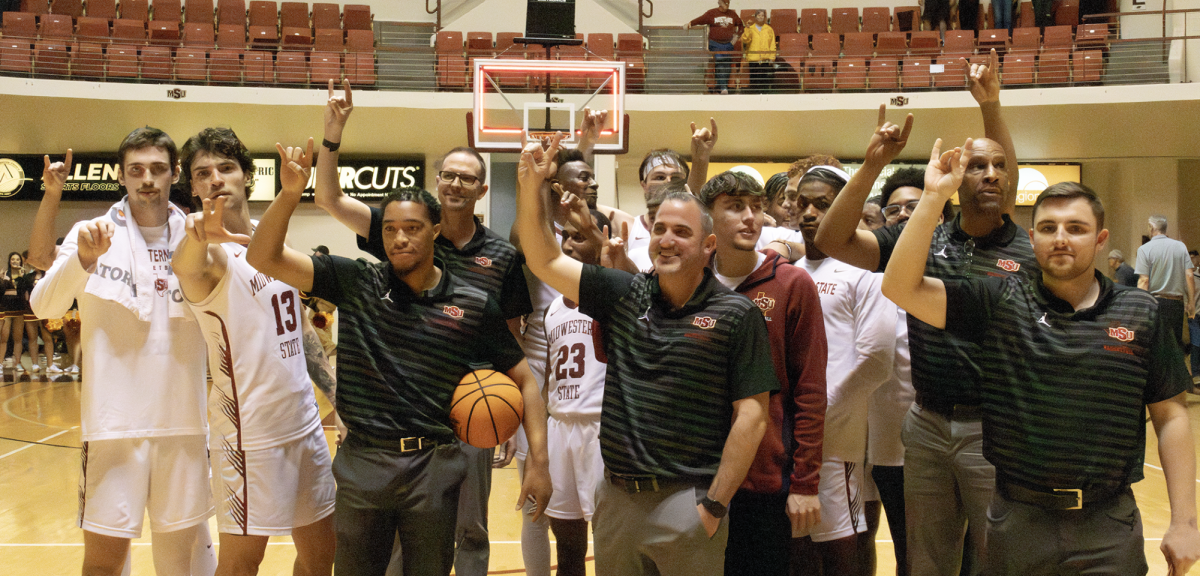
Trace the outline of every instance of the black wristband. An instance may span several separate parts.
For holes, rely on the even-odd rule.
[[[338,150],[340,146],[340,142],[336,143],[335,142],[331,142],[327,139],[323,139],[322,145],[326,148],[332,152]]]

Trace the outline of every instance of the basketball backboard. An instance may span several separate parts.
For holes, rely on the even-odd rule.
[[[476,58],[473,64],[474,107],[467,117],[470,145],[482,152],[519,152],[527,140],[521,136],[526,133],[530,139],[539,139],[559,131],[567,135],[563,144],[569,146],[579,141],[579,129],[585,108],[609,111],[608,119],[594,148],[595,153],[624,153],[628,147],[628,121],[624,106],[625,84],[625,63],[617,61],[484,59]]]

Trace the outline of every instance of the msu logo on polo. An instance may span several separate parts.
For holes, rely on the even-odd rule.
[[[752,301],[764,314],[775,308],[775,299],[770,297],[766,296],[765,292],[760,291]]]
[[[716,320],[710,317],[701,317],[697,316],[699,317],[695,317],[692,323],[693,325],[705,330],[709,330],[714,328],[716,324]]]
[[[482,256],[475,257],[475,262],[479,265],[485,267],[490,267],[492,264],[492,259]]]
[[[997,260],[997,267],[1009,272],[1016,272],[1021,268],[1020,264],[1012,260],[1002,259]]]
[[[464,314],[463,310],[456,306],[444,306],[443,311],[446,315],[456,319],[461,319]]]
[[[1108,336],[1122,342],[1132,342],[1135,338],[1135,332],[1124,327],[1120,326],[1108,327]]]

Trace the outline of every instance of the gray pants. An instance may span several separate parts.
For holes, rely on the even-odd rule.
[[[466,478],[460,489],[457,515],[456,546],[454,565],[456,574],[462,576],[486,576],[489,565],[490,541],[487,527],[488,505],[490,494],[492,471],[492,461],[495,449],[481,449],[460,442],[459,446],[466,458]]]
[[[1010,500],[998,493],[994,495],[988,511],[988,533],[986,563],[986,573],[1000,575],[1105,575],[1122,576],[1145,575],[1148,570],[1145,554],[1141,519],[1132,490],[1128,488],[1124,493],[1098,504],[1091,504],[1080,510],[1049,510]]]
[[[352,437],[339,448],[333,463],[333,472],[338,485],[335,514],[337,535],[335,570],[336,576],[382,576],[386,571],[396,538],[403,549],[403,573],[407,576],[443,576],[450,573],[454,555],[455,511],[458,505],[459,487],[466,475],[466,458],[455,444],[406,453],[384,449],[355,446]]]
[[[905,420],[902,437],[905,446],[904,487],[908,556],[912,573],[924,576],[958,576],[963,562],[964,535],[968,526],[971,542],[967,548],[979,556],[986,548],[986,510],[995,488],[995,469],[982,455],[982,422],[977,419],[950,419],[923,409],[914,403]],[[967,572],[973,576],[979,573],[981,558],[965,559],[971,569]]]
[[[709,486],[660,482],[661,491],[631,494],[603,480],[598,488],[596,508],[593,517],[593,535],[597,576],[674,575],[685,576],[722,575],[724,571],[724,558],[728,535],[728,518],[721,519],[718,531],[711,539],[707,536],[696,507]]]

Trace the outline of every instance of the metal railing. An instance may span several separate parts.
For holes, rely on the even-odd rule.
[[[10,76],[95,81],[246,86],[312,87],[324,85],[327,79],[347,76],[362,89],[465,92],[471,90],[470,64],[474,58],[524,58],[525,49],[437,52],[428,38],[437,30],[428,23],[377,23],[375,52],[316,52],[250,44],[243,50],[182,46],[178,42],[128,41],[104,37],[60,39],[6,36],[0,46],[0,74]],[[688,32],[676,27],[646,27],[647,46],[643,51],[617,52],[615,58],[628,62],[627,91],[660,94],[700,94],[718,91],[715,60],[730,64],[728,92],[777,94],[876,91],[963,90],[967,84],[961,57],[934,51],[909,50],[902,54],[812,55],[812,49],[776,51],[770,67],[750,67],[746,52],[708,52],[703,31]],[[1002,84],[1007,88],[1124,84],[1158,84],[1170,82],[1169,63],[1172,42],[1187,44],[1200,36],[1167,36],[1145,39],[1121,39],[1120,18],[1128,16],[1160,15],[1165,33],[1169,16],[1200,11],[1195,9],[1102,14],[1091,19],[1112,20],[1108,36],[1086,41],[1074,38],[1070,46],[1023,49],[1007,43],[999,45]],[[599,49],[572,56],[581,59],[604,59]],[[973,62],[983,61],[987,55],[982,49],[966,55]],[[532,77],[526,89],[533,93],[544,88]],[[1178,80],[1188,82],[1185,59]],[[569,54],[556,49],[553,57]],[[530,50],[529,58],[543,56]]]

